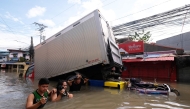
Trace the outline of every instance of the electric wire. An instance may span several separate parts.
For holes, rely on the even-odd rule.
[[[114,20],[111,21],[115,21],[129,16],[142,12],[150,9],[163,4],[172,0],[168,0],[166,1],[161,3],[150,7],[139,11],[134,13],[129,14],[125,16],[118,18]]]

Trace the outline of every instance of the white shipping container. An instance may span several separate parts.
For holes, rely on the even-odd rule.
[[[96,10],[82,18],[64,29],[54,35],[40,44],[35,47],[35,55],[34,59],[35,65],[35,78],[38,78],[45,77],[49,78],[61,75],[67,73],[93,66],[103,64],[106,66],[116,66],[120,67],[122,66],[122,62],[118,47],[115,41],[111,28],[100,13],[99,10]]]

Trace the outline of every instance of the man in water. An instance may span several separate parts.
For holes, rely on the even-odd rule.
[[[121,77],[122,70],[121,69],[117,69],[116,71],[116,67],[112,67],[111,71],[107,74],[107,80],[113,81],[116,80],[121,80],[120,75]],[[116,73],[117,72],[119,73]]]
[[[56,88],[57,88],[57,94],[54,94],[56,95],[52,97],[52,101],[57,101],[61,100],[61,98],[65,97],[72,98],[73,96],[73,94],[70,94],[67,90],[67,81],[63,80],[59,80],[59,81]]]
[[[46,78],[41,78],[38,83],[38,89],[31,94],[30,93],[27,99],[26,105],[26,109],[38,109],[44,107],[44,105],[47,103],[49,96],[51,100],[51,96],[52,96],[57,93],[54,93],[55,89],[54,89],[50,92],[48,89],[49,84],[49,80]]]
[[[68,83],[69,87],[70,85],[70,90],[68,91],[80,91],[82,85],[88,82],[88,79],[86,78],[83,79],[81,75],[77,72],[76,74],[76,78],[73,79],[75,80],[69,80]]]

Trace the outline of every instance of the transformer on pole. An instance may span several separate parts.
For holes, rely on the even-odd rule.
[[[39,24],[41,23],[34,22],[33,24],[37,25],[38,26],[39,26],[38,30],[40,33],[39,37],[40,35],[40,43],[41,43],[45,40],[45,36],[43,36],[44,29],[48,27],[43,24]]]

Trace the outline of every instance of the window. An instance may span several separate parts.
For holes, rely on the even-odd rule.
[[[13,57],[17,58],[17,54],[13,54]]]

